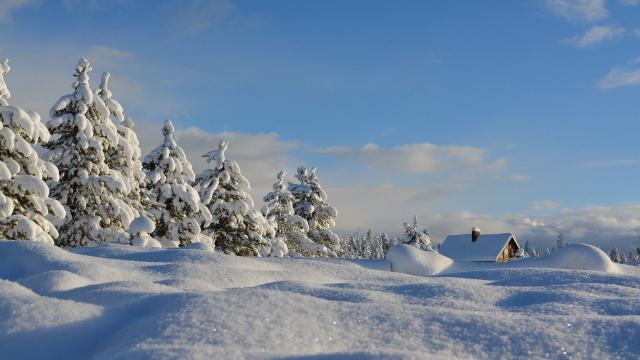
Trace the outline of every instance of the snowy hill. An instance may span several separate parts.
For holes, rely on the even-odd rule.
[[[25,241],[0,241],[0,353],[3,359],[23,358],[110,359],[163,358],[272,358],[291,357],[492,359],[521,357],[532,358],[639,358],[640,350],[640,273],[635,267],[619,266],[598,271],[553,269],[567,263],[565,256],[499,266],[462,266],[441,261],[449,269],[434,277],[421,277],[387,271],[392,267],[388,261],[351,261],[326,259],[260,258],[236,257],[198,250],[137,248],[128,246],[80,248],[71,252],[41,243]],[[568,250],[592,255],[591,249]]]

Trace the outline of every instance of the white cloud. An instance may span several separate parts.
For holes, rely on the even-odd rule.
[[[17,10],[33,4],[35,2],[32,0],[0,0],[0,23],[5,23],[11,21],[11,16],[13,12]]]
[[[638,66],[628,68],[616,66],[598,82],[597,86],[602,89],[611,89],[619,87],[628,86],[635,86],[640,85],[640,67],[636,67]]]
[[[546,0],[544,3],[548,10],[555,15],[566,18],[570,20],[580,20],[592,22],[600,20],[608,16],[608,11],[605,6],[605,0]]]
[[[487,160],[487,150],[481,148],[466,146],[443,146],[426,143],[409,144],[388,148],[383,148],[373,143],[369,143],[358,149],[341,146],[340,147],[310,148],[311,151],[319,153],[330,153],[339,155],[345,158],[363,162],[373,167],[381,169],[392,169],[414,174],[443,172],[455,169],[473,173],[491,171],[498,171],[506,167],[506,159]]]
[[[620,4],[624,6],[635,6],[640,5],[640,0],[620,0]]]
[[[576,46],[581,47],[587,47],[595,45],[602,42],[607,41],[613,40],[620,37],[625,34],[626,30],[622,28],[617,27],[601,26],[593,26],[582,36],[573,38],[572,41]]]

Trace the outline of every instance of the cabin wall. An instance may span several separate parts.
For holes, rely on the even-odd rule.
[[[518,250],[518,247],[513,239],[510,239],[510,240],[504,248],[500,254],[497,259],[497,262],[508,262],[512,260],[515,256]]]

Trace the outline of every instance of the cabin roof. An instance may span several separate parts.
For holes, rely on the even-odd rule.
[[[513,238],[518,248],[520,247],[515,237],[512,233],[493,234],[480,234],[477,240],[474,242],[470,233],[469,234],[451,235],[447,236],[439,248],[441,254],[458,261],[496,261],[502,251],[511,239]]]

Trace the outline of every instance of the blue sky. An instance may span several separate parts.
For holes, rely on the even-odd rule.
[[[339,229],[372,228],[399,232],[401,222],[418,212],[437,238],[481,224],[487,231],[516,231],[524,237],[548,245],[560,231],[577,240],[626,245],[640,233],[638,133],[640,129],[640,0],[424,1],[125,1],[88,1],[0,0],[0,55],[10,58],[14,69],[7,79],[17,103],[46,114],[49,106],[69,89],[71,71],[80,55],[93,61],[95,85],[101,71],[112,71],[114,94],[138,123],[143,145],[156,143],[153,131],[162,118],[173,118],[195,160],[221,136],[235,138],[235,154],[254,185],[254,197],[267,188],[279,168],[294,169],[297,163],[316,164],[329,196],[343,214]]]

